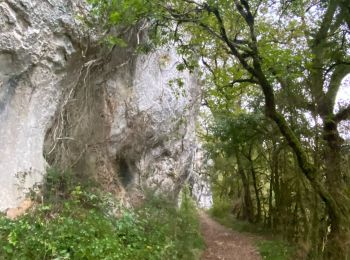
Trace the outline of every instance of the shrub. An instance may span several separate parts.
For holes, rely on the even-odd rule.
[[[270,260],[284,260],[291,259],[294,254],[295,249],[289,244],[281,240],[274,239],[276,240],[263,240],[257,243],[258,248],[260,253],[263,258],[263,259]]]
[[[195,259],[203,243],[200,236],[196,210],[191,200],[187,195],[183,196],[181,208],[176,208],[172,202],[159,196],[154,196],[147,199],[144,206],[136,210],[128,209],[121,209],[121,217],[117,219],[109,214],[112,210],[101,192],[77,183],[68,173],[57,175],[58,171],[51,171],[45,181],[42,194],[45,196],[44,203],[37,205],[35,209],[16,220],[10,220],[0,215],[0,259],[170,259]]]

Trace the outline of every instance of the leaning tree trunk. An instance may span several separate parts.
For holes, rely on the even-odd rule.
[[[340,153],[339,135],[337,131],[337,124],[333,121],[329,121],[328,117],[324,118],[325,120],[324,136],[327,141],[328,151],[326,151],[326,167],[327,185],[325,186],[318,178],[320,170],[313,165],[310,161],[307,152],[293,131],[289,126],[286,120],[281,114],[277,112],[273,88],[263,74],[260,64],[258,59],[254,60],[256,71],[256,77],[258,78],[265,97],[265,108],[266,115],[274,121],[282,134],[296,155],[299,166],[312,187],[324,202],[327,209],[330,221],[331,229],[327,246],[326,253],[327,259],[348,259],[349,251],[349,225],[348,221],[350,212],[349,209],[349,194],[346,193],[346,188],[344,187],[340,167],[341,158]]]
[[[348,187],[346,185],[342,171],[341,162],[342,155],[341,154],[341,143],[342,141],[337,130],[337,124],[333,121],[328,121],[324,120],[325,124],[323,131],[325,142],[326,140],[325,149],[326,184],[330,193],[340,206],[338,211],[330,210],[328,211],[329,217],[330,231],[327,242],[326,259],[350,259],[350,223],[349,219],[350,209],[350,204]]]

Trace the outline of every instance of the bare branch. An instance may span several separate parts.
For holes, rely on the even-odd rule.
[[[334,118],[337,123],[338,123],[344,120],[349,120],[350,118],[350,106],[349,104],[346,108],[342,109],[336,114]]]
[[[329,85],[328,90],[326,94],[326,97],[329,102],[331,102],[331,106],[333,107],[335,103],[336,96],[338,92],[341,82],[346,75],[350,73],[350,65],[344,63],[337,66],[336,66],[331,78]]]
[[[258,84],[260,83],[256,80],[252,78],[242,78],[244,79],[239,79],[231,81],[231,82],[228,84],[232,86],[237,83],[247,83]]]

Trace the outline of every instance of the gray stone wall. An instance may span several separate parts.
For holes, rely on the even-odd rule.
[[[61,168],[71,168],[76,172],[91,175],[110,191],[123,198],[134,192],[149,187],[176,197],[183,184],[193,173],[196,147],[195,125],[200,97],[200,88],[195,76],[187,72],[178,72],[176,66],[180,60],[174,50],[163,49],[149,54],[137,54],[133,46],[137,32],[130,32],[130,46],[126,48],[115,48],[111,50],[98,45],[98,34],[85,27],[83,23],[77,19],[78,14],[83,14],[87,12],[86,4],[82,1],[54,0],[5,0],[0,3],[0,187],[0,211],[15,207],[24,199],[26,191],[41,181],[47,167],[54,165]],[[184,87],[171,86],[170,81],[181,78]]]

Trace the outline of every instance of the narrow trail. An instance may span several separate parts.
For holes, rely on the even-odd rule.
[[[200,218],[201,230],[207,247],[202,255],[201,260],[258,260],[262,259],[259,253],[254,245],[254,242],[257,238],[248,234],[239,233],[232,230],[223,226],[212,219],[204,212],[200,212]]]

